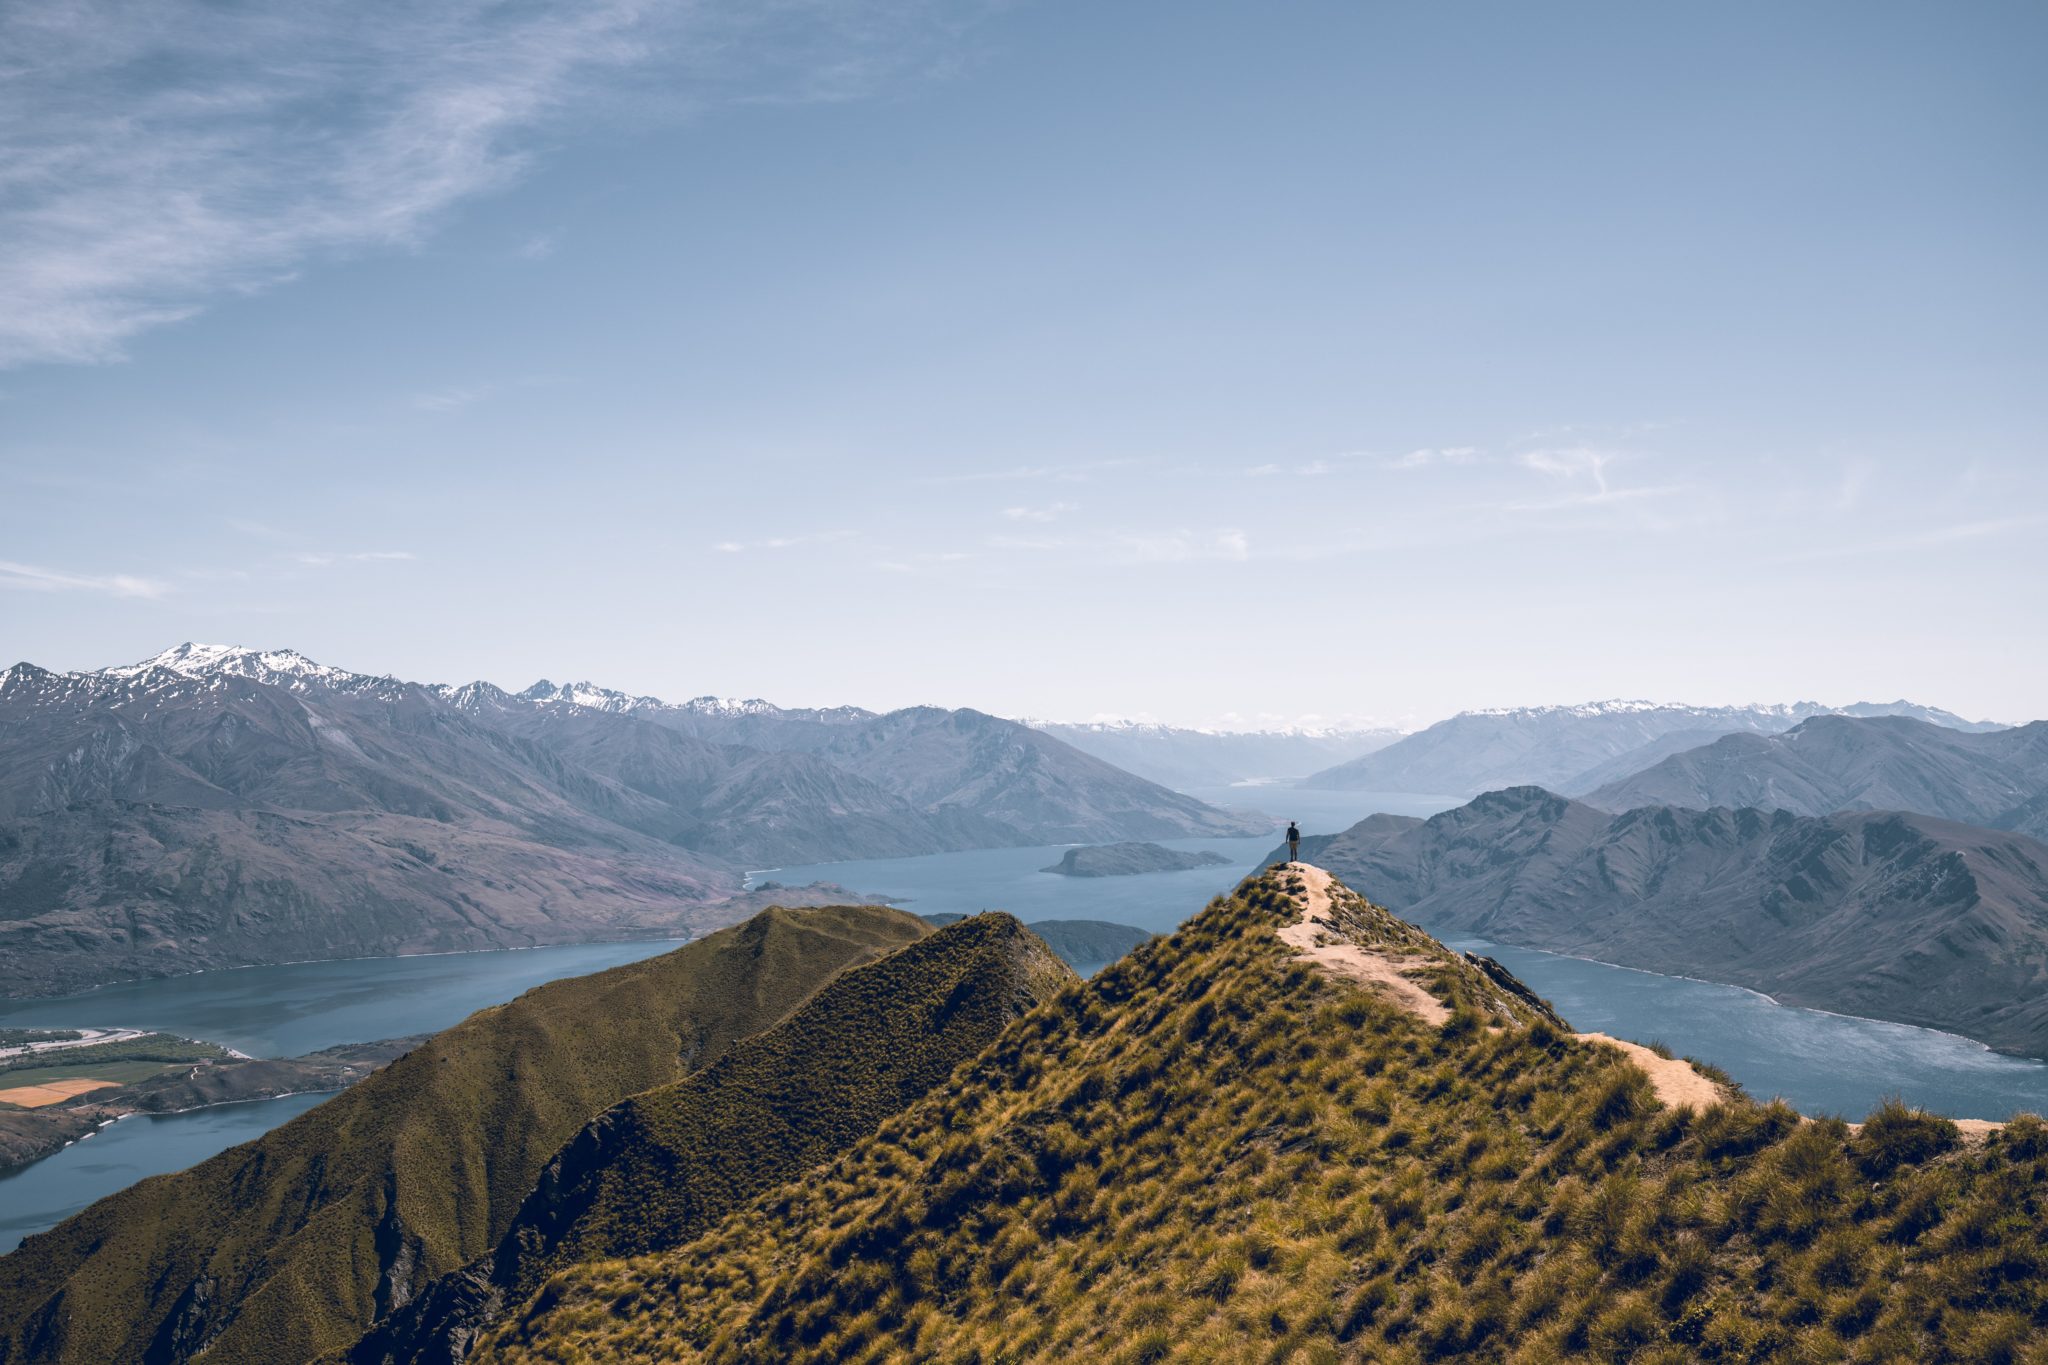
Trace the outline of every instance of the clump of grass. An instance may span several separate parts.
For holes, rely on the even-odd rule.
[[[1901,1166],[1921,1163],[1956,1148],[1962,1140],[1957,1126],[1950,1120],[1912,1109],[1894,1095],[1883,1100],[1866,1119],[1853,1144],[1858,1165],[1866,1175],[1877,1179],[1891,1174]]]

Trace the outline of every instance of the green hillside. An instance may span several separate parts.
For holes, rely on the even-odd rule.
[[[0,1257],[0,1362],[183,1361],[204,1346],[206,1361],[276,1365],[347,1345],[423,1283],[492,1250],[551,1156],[593,1116],[629,1096],[718,1061],[735,1042],[774,1024],[839,972],[925,937],[932,930],[914,916],[877,906],[800,910],[774,909],[661,957],[539,987],[508,1004],[479,1012],[352,1088],[267,1135],[182,1173],[143,1181]]]
[[[1664,1107],[1647,1074],[1618,1049],[1574,1037],[1505,980],[1340,891],[1329,924],[1303,935],[1300,878],[1269,873],[1012,1026],[947,1088],[908,1108],[829,1165],[767,1192],[678,1250],[566,1269],[477,1347],[472,1361],[1406,1361],[1460,1356],[1522,1360],[2039,1360],[2048,1345],[2048,1126],[2026,1117],[1972,1147],[1950,1123],[1888,1106],[1858,1129],[1722,1093],[1704,1108]],[[1368,985],[1374,963],[1401,978]]]
[[[595,1118],[555,1157],[489,1260],[436,1282],[348,1354],[364,1365],[450,1359],[447,1344],[467,1341],[502,1303],[518,1304],[558,1266],[670,1247],[688,1240],[749,1197],[830,1159],[872,1131],[879,1122],[946,1082],[956,1065],[980,1052],[1016,1017],[1072,985],[1077,978],[1044,945],[1008,915],[990,914],[963,920],[877,962],[843,973],[777,1027],[735,1044],[719,1062],[682,1081],[632,1097]]]

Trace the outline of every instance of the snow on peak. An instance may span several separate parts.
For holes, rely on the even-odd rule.
[[[682,705],[682,709],[702,714],[729,717],[778,714],[782,709],[760,698],[745,699],[727,698],[706,695],[691,699]]]
[[[543,705],[571,705],[605,712],[618,713],[661,707],[666,704],[656,698],[645,696],[636,697],[618,690],[601,687],[587,680],[558,685],[543,679],[518,694],[520,699]]]
[[[155,670],[164,670],[195,678],[233,676],[301,691],[311,686],[352,687],[388,681],[318,663],[294,650],[257,650],[244,647],[186,642],[134,664],[98,670],[102,677],[124,680],[139,678]]]

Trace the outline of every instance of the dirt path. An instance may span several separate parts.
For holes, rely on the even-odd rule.
[[[1663,1058],[1643,1045],[1599,1033],[1577,1033],[1579,1039],[1605,1044],[1620,1050],[1649,1076],[1659,1100],[1668,1107],[1699,1110],[1720,1103],[1725,1097],[1720,1087],[1683,1060]]]
[[[1296,862],[1288,868],[1304,880],[1304,913],[1296,923],[1278,931],[1281,940],[1296,950],[1297,959],[1319,965],[1332,974],[1383,990],[1394,1002],[1428,1024],[1440,1026],[1450,1018],[1449,1008],[1401,971],[1406,960],[1334,939],[1331,930],[1331,875],[1317,866]],[[1618,1048],[1649,1077],[1660,1102],[1672,1108],[1704,1109],[1725,1099],[1720,1087],[1683,1061],[1663,1058],[1642,1045],[1597,1033],[1579,1033],[1577,1038]]]
[[[1330,874],[1317,867],[1296,862],[1289,867],[1304,879],[1306,894],[1303,918],[1278,932],[1281,940],[1296,950],[1297,958],[1320,966],[1338,976],[1383,989],[1400,1006],[1435,1027],[1448,1021],[1451,1012],[1422,986],[1402,973],[1400,959],[1330,938]]]

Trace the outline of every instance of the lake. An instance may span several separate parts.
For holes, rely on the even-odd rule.
[[[1467,797],[1396,792],[1330,791],[1299,789],[1281,781],[1252,781],[1221,787],[1190,787],[1185,792],[1213,805],[1258,811],[1279,821],[1295,820],[1306,835],[1338,833],[1376,812],[1426,817],[1466,804]]]
[[[107,986],[79,995],[46,999],[0,1000],[0,1026],[112,1025],[157,1030],[218,1043],[255,1056],[296,1056],[336,1045],[437,1031],[486,1006],[501,1003],[547,981],[594,972],[682,946],[678,939],[303,963],[224,970]]]
[[[593,972],[677,948],[675,939],[244,968],[105,987],[82,995],[43,1000],[0,1001],[0,1025],[57,1027],[108,1022],[219,1042],[252,1055],[292,1056],[343,1043],[438,1031],[487,1006],[504,1002],[545,981]],[[231,1146],[254,1139],[327,1097],[300,1095],[217,1106],[172,1115],[132,1116],[0,1180],[0,1253],[97,1200],[147,1176],[185,1168]]]
[[[221,1105],[174,1115],[134,1115],[121,1120],[51,1156],[0,1179],[0,1253],[12,1249],[26,1235],[45,1230],[104,1197],[146,1177],[185,1169],[227,1148],[258,1137],[329,1097],[315,1094]]]

